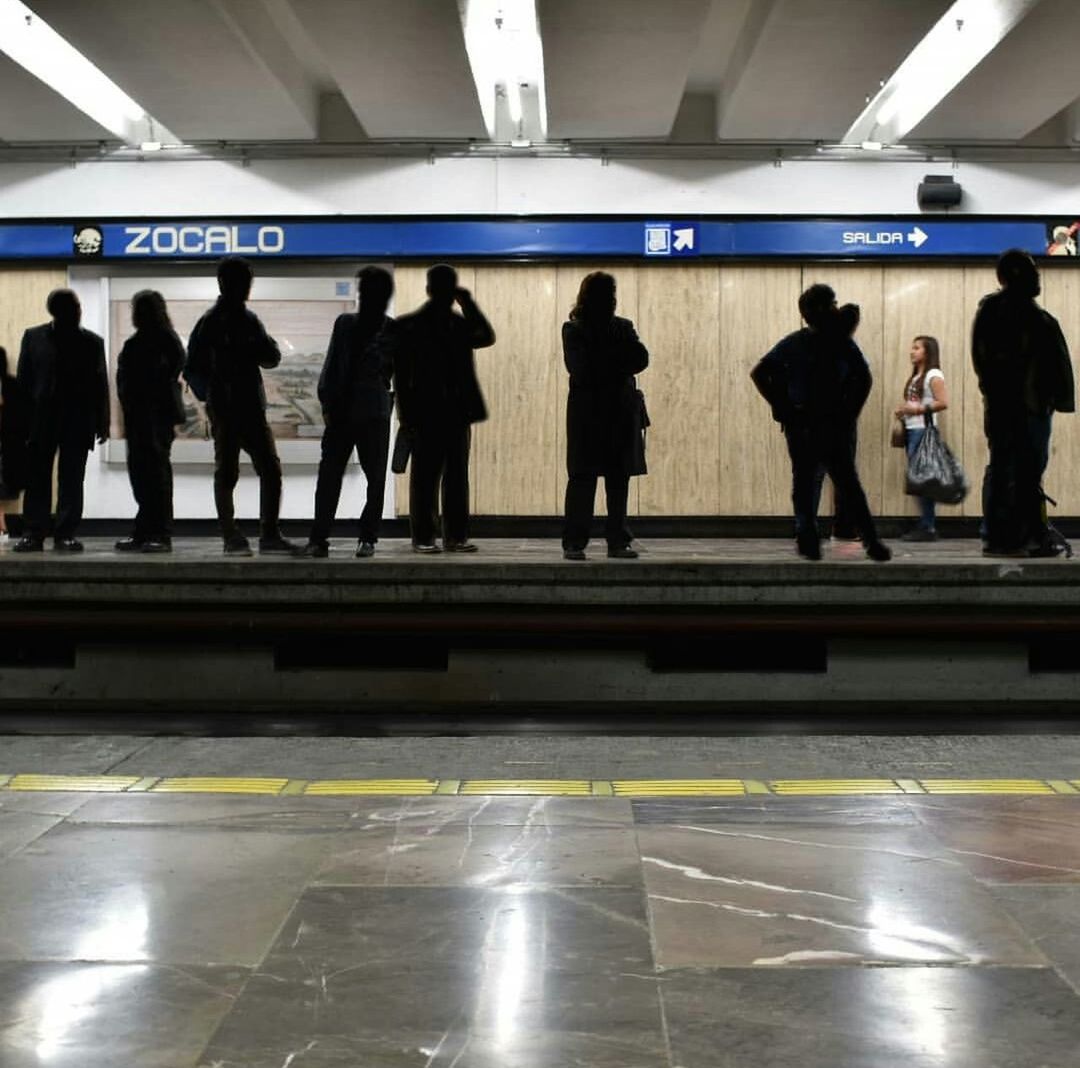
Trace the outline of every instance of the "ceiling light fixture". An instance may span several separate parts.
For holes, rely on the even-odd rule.
[[[874,141],[892,144],[900,140],[923,120],[1002,40],[1040,0],[956,0],[908,55],[896,71],[870,100],[844,137],[844,142],[858,144]]]
[[[536,0],[459,0],[464,29],[466,47],[486,128],[490,137],[496,136],[497,98],[500,92],[505,96],[510,120],[518,133],[524,118],[523,88],[535,87],[538,95],[540,134],[546,136],[547,123],[542,46],[536,12]]]
[[[153,139],[152,121],[144,109],[89,60],[20,0],[0,0],[0,50],[94,121],[128,144],[135,145]],[[166,132],[158,124],[158,132]]]

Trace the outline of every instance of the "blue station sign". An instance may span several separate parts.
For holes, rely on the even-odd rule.
[[[1031,219],[1000,220],[966,219],[684,219],[650,220],[605,217],[585,219],[381,219],[106,221],[0,223],[0,260],[126,261],[215,259],[231,254],[259,258],[386,260],[417,258],[562,259],[578,258],[855,258],[859,259],[961,257],[991,257],[1010,247],[1021,247],[1036,255],[1076,255],[1080,221]]]

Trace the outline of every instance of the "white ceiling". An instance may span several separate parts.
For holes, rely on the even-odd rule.
[[[179,138],[190,141],[315,143],[322,139],[456,140],[487,137],[466,49],[458,0],[25,0],[31,7]],[[839,140],[872,95],[950,4],[950,0],[536,0],[544,55],[549,139],[666,141],[681,114],[678,140],[781,143]],[[1080,0],[1042,0],[906,139],[911,143],[1022,142],[1037,130],[1070,145],[1078,130]],[[109,139],[106,132],[0,53],[0,141],[66,143]],[[697,115],[691,137],[683,127]]]

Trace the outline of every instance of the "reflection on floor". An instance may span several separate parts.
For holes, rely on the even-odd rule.
[[[0,1060],[4,1068],[334,1068],[420,1066],[431,1068],[742,1068],[872,1068],[888,1065],[1039,1068],[1080,1062],[1080,797],[733,798],[641,800],[543,797],[314,798],[4,793],[0,798]]]

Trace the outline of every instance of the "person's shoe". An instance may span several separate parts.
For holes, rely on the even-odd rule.
[[[639,553],[629,546],[609,546],[607,552],[608,559],[639,559]]]
[[[172,552],[172,547],[171,540],[167,540],[158,538],[150,538],[141,544],[139,551],[145,554],[166,554]]]
[[[982,548],[982,553],[983,557],[998,558],[1018,559],[1029,558],[1029,553],[1027,549],[1018,547],[1010,548],[995,546],[988,544]]]
[[[258,551],[260,555],[277,555],[294,556],[301,550],[296,543],[284,538],[279,533],[264,537],[260,537],[258,544]]]
[[[224,538],[223,548],[226,555],[235,556],[251,556],[252,552],[250,544],[247,538],[243,534],[235,533]]]
[[[305,558],[312,558],[319,559],[328,558],[330,550],[329,543],[325,541],[309,541],[298,554]]]
[[[43,540],[30,535],[24,535],[12,548],[13,552],[19,553],[42,552],[44,547]]]
[[[375,555],[375,543],[368,541],[360,541],[354,555],[357,558],[369,558]]]
[[[855,542],[861,540],[857,531],[853,528],[839,527],[834,525],[831,534],[831,540],[835,542]]]
[[[433,542],[413,542],[413,551],[422,554],[436,554],[441,552],[440,547]]]
[[[892,551],[882,542],[878,540],[874,540],[865,544],[865,551],[868,558],[876,562],[886,562],[892,559]]]
[[[130,552],[142,552],[145,544],[143,540],[132,537],[128,537],[117,541],[114,545],[114,550],[121,553]]]
[[[446,552],[467,553],[474,553],[478,551],[478,545],[469,541],[448,541],[444,540],[444,549]]]
[[[59,538],[54,540],[54,551],[65,553],[80,553],[84,551],[84,546],[79,540],[73,537],[67,538]]]
[[[819,537],[815,534],[811,535],[799,535],[796,540],[797,548],[799,555],[810,561],[820,561],[822,557],[820,542]]]
[[[1028,555],[1032,558],[1054,558],[1064,553],[1065,549],[1064,546],[1050,541],[1044,541],[1028,549]]]
[[[587,559],[586,554],[584,549],[576,548],[568,548],[563,551],[563,559],[570,561],[584,561]]]
[[[900,540],[904,542],[933,542],[939,539],[936,531],[927,529],[922,527],[915,527],[902,535]]]

